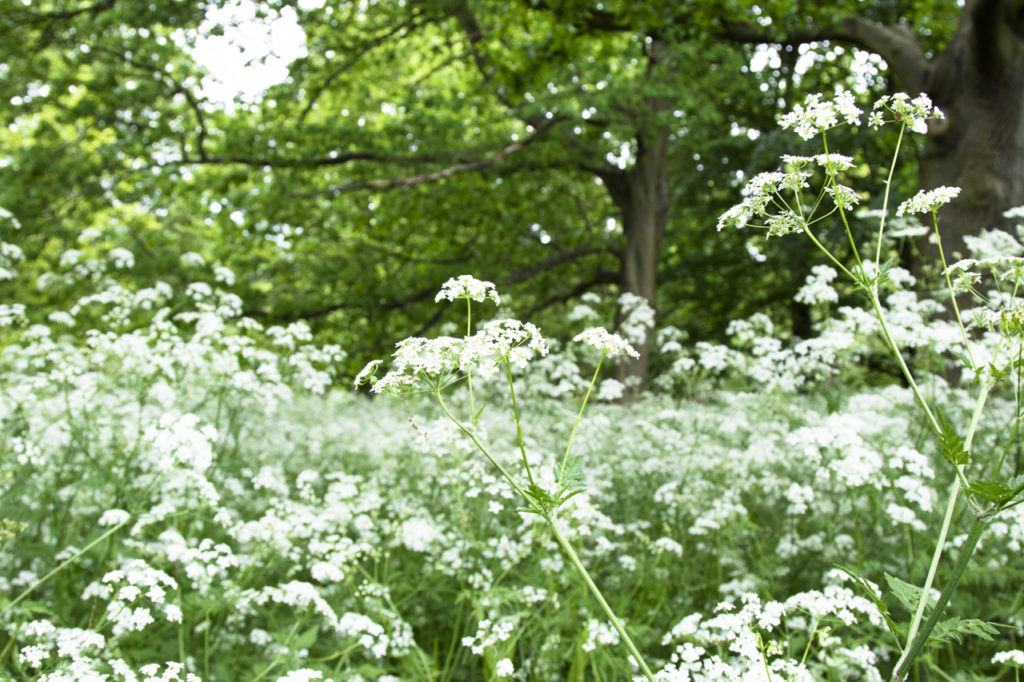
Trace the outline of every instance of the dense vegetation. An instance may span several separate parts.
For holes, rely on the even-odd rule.
[[[1021,451],[1024,252],[1024,185],[1015,172],[1024,14],[1015,0],[970,0],[961,10],[942,3],[695,3],[234,1],[162,3],[0,0],[0,416],[0,669],[5,679],[96,680],[742,680],[1018,679],[1024,664],[1024,455]],[[195,56],[246,7],[261,21],[292,19],[306,39],[280,79],[225,103]]]

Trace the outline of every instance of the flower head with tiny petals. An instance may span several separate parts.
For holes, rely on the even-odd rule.
[[[933,105],[929,97],[923,93],[912,99],[905,93],[901,92],[885,96],[876,101],[869,117],[869,125],[876,129],[886,122],[886,113],[892,116],[892,120],[901,123],[914,130],[921,132],[925,132],[925,121],[929,119],[945,119],[943,112]]]
[[[803,103],[795,105],[792,111],[780,118],[780,126],[787,129],[792,128],[802,139],[809,139],[840,124],[840,117],[848,124],[858,124],[862,110],[856,106],[853,94],[842,88],[837,88],[835,96],[832,101],[822,101],[821,93],[815,93],[808,96]]]
[[[901,203],[897,211],[897,216],[902,216],[906,214],[921,214],[934,212],[960,194],[960,188],[943,186],[930,190],[924,190],[919,192],[913,197]]]
[[[495,286],[492,282],[479,280],[469,275],[461,275],[458,277],[449,279],[435,297],[435,303],[443,300],[454,301],[458,299],[465,299],[482,302],[489,298],[497,305],[500,305],[500,298]]]
[[[586,330],[574,337],[574,341],[585,343],[610,356],[620,355],[624,354],[634,358],[639,358],[639,353],[627,341],[617,334],[613,334],[601,327],[593,327]]]

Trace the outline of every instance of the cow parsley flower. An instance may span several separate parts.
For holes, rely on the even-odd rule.
[[[1008,650],[1010,651],[999,652],[994,655],[992,659],[992,663],[1008,663],[1020,667],[1024,667],[1024,651],[1018,650]]]
[[[613,334],[601,327],[594,327],[585,330],[574,337],[573,341],[585,343],[610,356],[622,355],[624,354],[634,358],[639,358],[639,353],[627,341],[617,334]]]
[[[500,305],[500,297],[493,282],[479,280],[469,275],[461,275],[457,277],[448,279],[435,297],[435,303],[444,300],[453,301],[464,298],[475,301],[482,302],[490,298],[496,305]]]
[[[498,677],[511,677],[514,673],[515,670],[514,665],[509,658],[504,658],[495,663],[495,675]]]
[[[901,204],[897,211],[897,216],[902,216],[906,214],[921,214],[934,212],[960,194],[960,188],[942,186],[931,190],[923,190]]]
[[[925,121],[929,119],[945,119],[943,112],[937,107],[933,105],[929,96],[923,93],[912,99],[906,93],[900,92],[892,95],[884,96],[875,102],[872,112],[869,117],[869,125],[877,129],[886,122],[885,118],[887,113],[892,116],[892,120],[906,125],[917,132],[926,132]]]
[[[787,129],[792,128],[802,139],[809,139],[838,125],[841,117],[848,124],[854,125],[859,123],[862,110],[856,106],[853,94],[842,88],[837,88],[834,100],[823,102],[821,93],[815,93],[808,96],[803,103],[795,105],[792,111],[781,118],[779,122],[781,127]]]

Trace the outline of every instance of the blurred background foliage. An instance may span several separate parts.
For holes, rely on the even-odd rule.
[[[511,313],[537,321],[549,335],[568,334],[567,312],[586,291],[613,298],[624,289],[624,204],[612,184],[647,173],[639,164],[653,145],[664,145],[667,218],[656,252],[658,325],[674,325],[694,340],[723,338],[728,321],[762,310],[798,335],[808,334],[811,320],[791,300],[816,259],[807,240],[764,242],[743,232],[714,230],[718,214],[739,200],[739,187],[754,174],[777,163],[778,155],[814,149],[776,128],[775,118],[809,93],[850,86],[867,103],[899,87],[880,58],[834,41],[797,39],[852,14],[915,31],[927,57],[942,49],[956,28],[960,9],[938,2],[699,2],[426,0],[389,2],[185,0],[168,4],[134,0],[0,0],[0,206],[10,214],[0,222],[3,240],[20,245],[27,257],[16,278],[0,284],[3,300],[29,301],[30,320],[75,299],[74,280],[52,278],[48,288],[35,285],[39,274],[63,270],[59,259],[70,248],[89,256],[120,246],[135,254],[135,266],[115,272],[127,287],[146,287],[155,279],[180,287],[196,276],[180,260],[189,251],[236,274],[230,288],[243,299],[247,314],[269,324],[306,319],[323,341],[342,344],[353,372],[402,336],[432,332],[444,321],[432,295],[446,278],[466,272],[493,281],[507,294]],[[213,85],[217,62],[198,58],[198,45],[281,21],[302,27],[290,46],[275,36],[274,51],[295,53],[284,73],[242,93],[240,81]],[[844,129],[835,137],[836,150],[862,155],[850,184],[880,190],[893,140],[865,129]],[[920,148],[910,147],[897,176],[897,194],[913,191]],[[733,26],[756,27],[778,43],[737,39]],[[876,207],[879,196],[865,196],[862,207]]]

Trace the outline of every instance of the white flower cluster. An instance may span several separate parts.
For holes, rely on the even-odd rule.
[[[992,659],[992,663],[1007,663],[1020,668],[1024,668],[1024,651],[1018,650],[1009,650],[1007,651],[999,652],[994,655]]]
[[[462,298],[480,302],[491,299],[496,305],[500,305],[500,297],[493,282],[479,280],[469,275],[462,275],[447,280],[435,297],[435,303],[443,300],[454,301]]]
[[[877,656],[866,646],[850,649],[841,646],[841,639],[831,635],[829,627],[819,627],[807,646],[815,644],[823,651],[817,656],[799,661],[785,657],[789,636],[807,633],[806,617],[810,616],[816,624],[824,619],[846,627],[865,621],[876,627],[883,626],[882,617],[872,602],[856,595],[848,588],[833,584],[820,591],[800,592],[782,602],[764,602],[755,594],[749,593],[741,595],[739,607],[731,602],[719,603],[714,616],[706,619],[699,613],[684,618],[663,639],[663,645],[679,642],[670,658],[670,663],[657,673],[656,680],[668,682],[727,680],[737,682],[761,678],[767,666],[773,677],[810,682],[819,679],[816,661],[827,661],[826,665],[843,665],[857,679],[881,682]],[[780,633],[781,642],[768,639],[772,633]]]
[[[593,618],[588,620],[586,628],[587,636],[586,640],[581,645],[582,650],[589,653],[594,651],[598,645],[605,646],[615,646],[619,644],[620,640],[618,632],[610,625],[605,621],[598,620]]]
[[[169,413],[161,417],[158,424],[148,427],[145,432],[145,437],[151,442],[158,456],[157,463],[163,472],[169,471],[176,466],[182,466],[200,473],[205,472],[211,465],[213,458],[212,444],[217,438],[216,430],[210,425],[200,426],[200,418],[194,414],[181,415]]]
[[[728,225],[744,226],[755,216],[762,217],[769,221],[769,236],[780,236],[802,230],[806,224],[806,219],[789,209],[783,208],[788,203],[781,197],[784,191],[798,192],[810,186],[807,181],[811,174],[805,171],[783,172],[777,171],[760,173],[749,181],[743,190],[744,198],[741,203],[732,207],[719,218],[717,225],[719,231]],[[769,211],[769,207],[780,207],[779,211]]]
[[[792,111],[781,117],[779,124],[784,129],[792,128],[802,139],[809,139],[838,125],[841,117],[848,124],[858,124],[862,110],[856,106],[853,94],[839,86],[832,101],[823,101],[821,93],[815,93],[808,96],[803,103],[795,105]]]
[[[786,154],[781,157],[785,165],[793,166],[795,170],[800,170],[811,163],[814,163],[823,168],[831,174],[854,167],[855,165],[853,158],[845,155],[833,153],[829,154],[822,154],[811,156],[797,156]]]
[[[493,622],[489,619],[479,620],[476,633],[472,636],[463,637],[461,641],[462,645],[469,648],[474,655],[482,656],[486,648],[508,640],[514,631],[517,624],[517,619],[513,617],[506,617]]]
[[[819,264],[812,267],[811,273],[807,277],[803,286],[794,297],[795,301],[809,305],[838,301],[838,295],[829,283],[836,279],[838,273],[831,267]]]
[[[83,592],[83,599],[101,598],[108,601],[105,615],[113,624],[112,632],[116,638],[126,633],[141,630],[155,621],[153,614],[154,607],[161,611],[165,620],[172,622],[181,622],[182,613],[178,605],[166,603],[168,591],[174,593],[178,588],[177,582],[165,572],[153,568],[141,560],[136,559],[125,562],[122,568],[107,573],[100,581],[91,583]]]
[[[619,335],[611,333],[601,327],[594,327],[585,330],[574,337],[574,341],[584,343],[609,356],[626,355],[635,358],[639,358],[639,354],[632,345]]]
[[[921,214],[934,212],[960,194],[960,188],[943,186],[930,190],[923,190],[900,204],[897,211],[897,216],[902,216],[906,214]]]
[[[621,321],[618,326],[624,337],[630,342],[636,344],[641,344],[646,342],[649,331],[655,327],[655,311],[646,298],[626,291],[618,297],[618,307],[621,314]]]
[[[874,128],[878,128],[886,122],[886,114],[890,115],[893,121],[903,124],[917,132],[925,132],[925,121],[932,119],[942,119],[946,117],[939,108],[934,106],[928,95],[923,93],[912,99],[905,93],[900,92],[892,95],[883,96],[875,102],[872,112],[869,116],[869,125]]]
[[[458,372],[468,372],[485,379],[495,376],[503,364],[524,368],[537,355],[547,355],[547,344],[536,325],[512,319],[486,321],[478,332],[469,337],[457,338],[444,336],[431,339],[412,337],[399,342],[390,371],[381,379],[374,381],[374,373],[382,362],[376,359],[367,364],[355,379],[355,386],[372,381],[371,392],[402,395],[416,388],[423,382],[433,385],[446,383]]]

